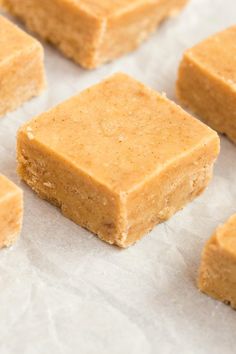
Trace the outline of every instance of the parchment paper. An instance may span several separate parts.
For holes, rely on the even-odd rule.
[[[156,34],[135,52],[95,71],[82,70],[51,47],[45,44],[48,89],[43,95],[27,103],[17,111],[0,120],[0,171],[24,188],[25,198],[25,214],[23,231],[20,239],[12,249],[0,251],[0,354],[145,354],[168,353],[195,354],[206,353],[221,354],[236,353],[236,313],[228,307],[198,292],[195,283],[202,247],[216,226],[236,211],[236,147],[223,137],[221,156],[216,165],[214,178],[208,190],[199,198],[164,224],[159,226],[134,246],[122,251],[106,244],[62,216],[58,210],[39,198],[17,178],[15,158],[15,138],[18,127],[27,120],[116,71],[124,71],[160,91],[164,91],[173,99],[177,67],[183,51],[207,36],[236,23],[236,0],[190,0],[190,3],[181,15],[164,23]]]

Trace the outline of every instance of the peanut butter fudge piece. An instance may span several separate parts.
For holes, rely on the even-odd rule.
[[[23,103],[32,97],[37,95],[41,92],[45,85],[45,80],[43,64],[43,50],[39,42],[21,30],[2,16],[0,16],[0,116],[2,116],[8,112],[16,109]]]
[[[213,36],[189,50],[185,54],[179,69],[179,77],[177,85],[177,94],[181,102],[187,107],[197,114],[210,126],[219,132],[227,135],[232,141],[236,143],[236,47],[235,43],[236,39],[236,26],[235,26]]]
[[[170,218],[174,213],[201,193],[208,184],[212,174],[212,167],[219,151],[219,139],[216,133],[198,120],[194,119],[171,101],[126,75],[119,73],[72,98],[29,122],[20,129],[18,136],[18,172],[22,179],[43,198],[60,207],[64,215],[96,234],[103,240],[122,247],[127,247],[136,241],[157,224]]]
[[[236,310],[236,213],[224,224],[219,227],[207,243],[204,249],[199,274],[198,285],[200,290],[212,297],[231,305]]]
[[[118,0],[114,1],[108,0],[40,0],[3,0],[3,4],[10,13],[17,16],[24,21],[27,27],[59,48],[67,57],[71,58],[85,68],[93,68],[133,50],[137,47],[155,30],[159,23],[172,14],[181,10],[188,0]]]
[[[23,195],[22,190],[4,176],[0,174],[0,248],[5,247],[11,246],[16,240],[21,230],[23,214]]]

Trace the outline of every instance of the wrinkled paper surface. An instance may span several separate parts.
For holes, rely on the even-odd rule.
[[[16,132],[21,124],[65,99],[117,71],[123,71],[137,78],[157,90],[165,92],[173,100],[177,68],[183,51],[207,36],[236,22],[236,0],[190,0],[190,4],[179,16],[164,23],[158,32],[135,52],[95,71],[86,71],[81,69],[48,45],[44,45],[46,54],[46,67],[48,79],[48,89],[43,95],[30,101],[18,110],[0,120],[0,171],[22,187],[25,194],[25,214],[23,231],[20,239],[13,248],[0,251],[0,354],[118,354],[195,353],[227,354],[235,352],[236,313],[226,306],[198,292],[195,283],[202,247],[216,226],[236,211],[236,147],[223,137],[221,156],[216,165],[214,179],[206,192],[167,222],[157,227],[133,247],[123,251],[106,244],[62,216],[58,209],[41,200],[17,178],[15,156]]]

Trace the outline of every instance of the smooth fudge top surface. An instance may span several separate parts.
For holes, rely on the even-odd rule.
[[[0,63],[7,60],[11,59],[25,50],[30,50],[34,47],[40,45],[39,42],[32,37],[27,34],[19,28],[2,16],[0,14]]]
[[[218,227],[217,232],[216,230],[215,238],[222,249],[223,249],[231,254],[236,257],[236,214],[235,214],[229,218],[226,223]]]
[[[155,4],[159,5],[160,1],[158,0],[99,0],[101,1],[93,0],[62,0],[60,1],[65,1],[74,5],[78,6],[80,9],[84,10],[90,14],[95,16],[102,17],[108,17],[124,12],[122,11],[130,10],[139,6],[147,5],[151,4]]]
[[[202,67],[207,70],[212,74],[224,80],[228,83],[234,86],[236,90],[236,25],[225,30],[210,37],[187,51],[185,55]]]
[[[118,73],[72,98],[25,124],[20,131],[28,140],[28,144],[40,144],[87,174],[116,192],[129,191],[141,184],[149,177],[158,173],[166,166],[189,154],[197,148],[204,146],[212,141],[218,143],[218,135],[204,124],[191,116],[165,97],[152,90],[125,74]]]
[[[2,199],[6,199],[5,198],[17,193],[18,192],[20,192],[20,188],[19,188],[12,182],[6,177],[0,174],[0,203]]]

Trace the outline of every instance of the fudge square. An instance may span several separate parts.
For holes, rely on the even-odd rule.
[[[60,49],[67,57],[71,58],[85,68],[93,68],[97,67],[105,62],[110,61],[124,54],[133,50],[141,44],[156,28],[164,19],[181,10],[188,0],[118,0],[114,1],[108,0],[39,0],[3,0],[4,7],[12,14],[23,20],[28,28],[38,34],[43,38],[48,40]]]
[[[23,194],[22,190],[4,176],[0,174],[0,248],[11,246],[16,240],[21,230],[23,214]]]
[[[185,106],[189,107],[192,111],[199,115],[207,124],[219,132],[225,134],[236,144],[236,43],[236,25],[209,38],[186,52],[179,69],[179,77],[177,85],[177,94],[181,103]]]
[[[37,95],[41,92],[45,85],[45,80],[43,64],[43,50],[39,42],[28,35],[21,30],[2,16],[0,16],[0,98],[0,116],[2,116],[8,112],[16,109],[23,103],[32,97]]]
[[[204,249],[199,274],[198,285],[200,290],[212,297],[231,305],[236,310],[236,213],[223,225],[219,226],[216,231],[207,243]]]
[[[215,132],[199,121],[193,118],[176,105],[163,96],[124,74],[118,73],[98,84],[92,87],[25,124],[18,132],[18,172],[22,179],[41,197],[60,207],[64,215],[96,234],[103,240],[121,247],[129,246],[150,230],[157,224],[170,218],[174,213],[201,193],[208,184],[212,174],[212,167],[219,151],[219,138]]]

